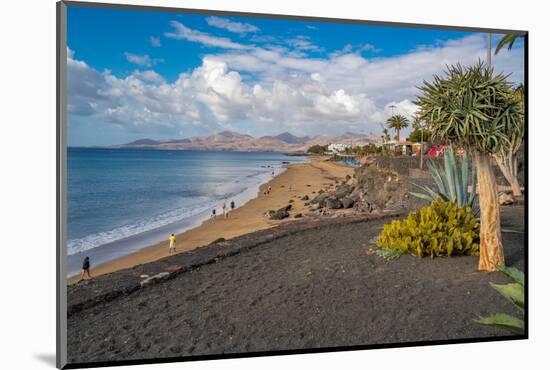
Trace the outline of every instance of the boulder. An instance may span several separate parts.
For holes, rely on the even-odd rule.
[[[285,218],[289,217],[289,212],[292,206],[289,204],[288,206],[281,208],[280,209],[275,211],[271,210],[267,213],[269,219],[274,220],[281,220]]]
[[[325,207],[329,209],[337,209],[342,208],[342,204],[341,201],[334,197],[328,197],[325,201]]]
[[[348,208],[352,208],[354,204],[354,200],[349,197],[345,197],[340,200],[342,204],[343,208],[347,209]]]
[[[310,202],[312,203],[316,203],[323,207],[327,198],[331,195],[327,193],[323,193],[318,195]]]
[[[338,187],[334,193],[334,196],[339,199],[340,199],[347,196],[351,193],[353,189],[351,186],[344,184]]]
[[[515,203],[515,200],[512,194],[506,193],[500,193],[499,196],[499,204],[502,205],[511,205]]]

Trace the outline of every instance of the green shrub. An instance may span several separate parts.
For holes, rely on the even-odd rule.
[[[215,244],[226,241],[226,239],[222,237],[216,239],[210,244]]]
[[[474,216],[471,209],[467,206],[458,207],[452,202],[447,202],[437,198],[428,206],[409,214],[407,218],[401,221],[395,220],[384,226],[376,245],[385,249],[392,249],[422,257],[426,256],[479,255],[479,223]]]
[[[391,261],[391,260],[399,258],[402,254],[402,252],[398,250],[394,249],[390,249],[382,248],[374,251],[374,255],[375,254],[380,257],[387,261]]]

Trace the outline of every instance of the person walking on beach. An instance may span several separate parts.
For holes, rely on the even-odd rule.
[[[87,275],[87,277],[91,279],[90,270],[90,260],[88,256],[86,256],[83,261],[82,269],[80,278],[79,282],[80,281],[84,280],[84,276]]]
[[[233,213],[233,211],[235,208],[235,202],[232,200],[230,204],[231,213],[232,211]]]
[[[168,241],[169,239],[169,254],[176,251],[176,239],[174,234],[173,233],[169,236]]]
[[[228,217],[228,211],[226,201],[225,199],[224,202],[222,206],[223,214],[224,219],[227,219]]]
[[[212,212],[211,218],[214,218],[215,220],[216,216],[216,209],[213,209]]]

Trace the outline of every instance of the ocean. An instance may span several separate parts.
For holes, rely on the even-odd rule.
[[[269,152],[234,152],[84,148],[69,148],[67,154],[68,207],[67,214],[67,246],[68,262],[67,271],[70,276],[79,271],[83,256],[90,256],[94,265],[120,257],[165,239],[169,233],[180,233],[197,226],[209,217],[214,207],[219,215],[225,198],[228,202],[235,201],[237,208],[258,195],[260,185],[284,171],[282,162],[297,163],[307,161],[307,157],[291,156]]]

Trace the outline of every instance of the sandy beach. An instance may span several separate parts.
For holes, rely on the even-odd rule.
[[[292,220],[296,214],[307,212],[306,207],[301,199],[305,194],[311,198],[315,196],[320,189],[325,189],[335,184],[337,180],[343,179],[348,175],[353,175],[355,169],[337,162],[327,161],[325,157],[311,157],[310,163],[292,164],[287,166],[287,170],[261,186],[258,196],[229,214],[229,218],[225,219],[219,214],[216,219],[209,219],[199,226],[176,236],[176,253],[188,251],[211,243],[215,240],[221,238],[229,239],[248,233],[273,227],[287,220]],[[128,255],[97,266],[92,266],[91,274],[97,276],[157,260],[168,256],[168,243],[163,241]],[[269,220],[264,214],[269,210],[274,210],[287,206],[291,200],[292,207],[289,218],[281,221]],[[68,279],[68,283],[73,284],[78,280],[78,276],[73,276]],[[262,193],[271,186],[271,193],[266,196]]]

